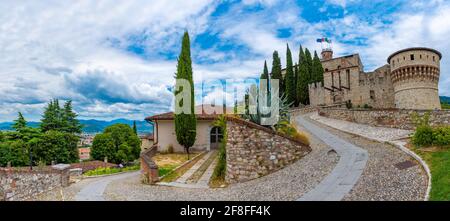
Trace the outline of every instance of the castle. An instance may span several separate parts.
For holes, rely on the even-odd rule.
[[[355,54],[334,58],[332,49],[324,49],[321,54],[321,62],[324,69],[324,81],[323,86],[320,82],[309,85],[309,94],[311,106],[317,106],[339,104],[350,101],[354,107],[359,106],[369,106],[377,108],[420,109],[441,109],[438,93],[438,84],[440,72],[440,60],[442,57],[441,53],[434,49],[419,47],[400,50],[390,55],[387,60],[388,64],[378,68],[372,72],[365,73],[359,54]]]

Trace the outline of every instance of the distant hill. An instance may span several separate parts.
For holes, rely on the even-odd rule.
[[[446,103],[450,104],[450,97],[444,96],[440,96],[440,99],[442,103]]]
[[[123,119],[117,119],[110,121],[105,121],[99,120],[92,119],[88,120],[80,120],[80,122],[83,126],[83,132],[86,133],[97,133],[101,132],[107,127],[114,124],[121,123],[129,125],[132,127],[133,125],[133,120]],[[137,127],[138,133],[149,133],[153,132],[153,127],[148,123],[144,121],[136,121],[136,125]],[[4,122],[0,123],[0,130],[13,130],[12,127],[13,122]],[[34,127],[38,127],[40,123],[36,122],[28,122],[28,126]]]

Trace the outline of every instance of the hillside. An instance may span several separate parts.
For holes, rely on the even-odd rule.
[[[131,126],[132,128],[133,124],[133,120],[121,119],[117,119],[110,121],[106,121],[91,119],[89,120],[80,120],[80,122],[83,126],[83,132],[86,133],[96,133],[101,132],[107,127],[114,124],[119,123],[127,124]],[[136,121],[136,125],[137,127],[138,133],[148,133],[152,132],[152,126],[148,123],[144,121]],[[3,122],[1,123],[0,124],[0,130],[12,130],[12,122]],[[28,126],[34,127],[38,127],[40,123],[36,122],[28,122]]]

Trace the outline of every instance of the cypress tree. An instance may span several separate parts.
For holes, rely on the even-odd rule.
[[[300,47],[299,58],[299,62],[297,86],[297,96],[299,103],[304,104],[304,105],[308,104],[309,96],[308,85],[309,77],[308,66],[306,57],[306,53],[303,50],[301,46]]]
[[[185,79],[189,81],[191,87],[190,96],[191,102],[190,113],[181,113],[181,110],[174,111],[181,114],[175,114],[175,127],[177,140],[180,145],[184,146],[189,158],[189,148],[195,143],[196,133],[196,126],[197,122],[194,110],[194,98],[194,87],[193,78],[192,63],[190,51],[190,41],[188,32],[186,31],[184,34],[182,41],[182,48],[178,60],[177,68],[176,79]],[[176,95],[182,91],[176,90],[174,95]],[[180,108],[179,105],[175,105],[175,108]]]
[[[294,76],[293,64],[292,59],[292,55],[288,45],[287,44],[287,48],[286,59],[287,59],[286,64],[285,89],[287,95],[287,99],[288,103],[295,103],[296,97],[296,88],[294,84],[295,81]]]
[[[270,90],[269,79],[269,75],[266,60],[264,64],[264,69],[262,75],[261,73],[260,79],[265,79],[267,80],[266,85],[266,94],[269,101],[270,97]]]
[[[14,120],[14,124],[11,126],[17,131],[19,131],[25,128],[27,123],[21,112],[18,112],[18,116],[17,120]]]
[[[312,71],[313,67],[312,58],[311,54],[308,48],[306,48],[305,51],[305,60],[307,68],[307,72],[308,79],[307,83],[309,84],[314,82],[313,72]]]
[[[133,121],[133,130],[134,134],[138,135],[136,134],[138,134],[137,131],[136,121]]]
[[[313,75],[315,76],[314,81],[315,82],[321,82],[321,85],[323,85],[324,75],[323,77],[324,71],[324,70],[319,57],[316,51],[314,51],[313,66]]]
[[[277,51],[274,51],[273,54],[273,58],[271,74],[270,78],[273,79],[278,79],[279,81],[279,94],[281,97],[284,93],[284,86],[281,71],[281,61]]]
[[[294,67],[294,84],[293,84],[295,88],[296,93],[295,94],[295,101],[294,106],[298,106],[299,102],[298,91],[299,91],[297,87],[297,84],[299,76],[299,65],[296,63]]]

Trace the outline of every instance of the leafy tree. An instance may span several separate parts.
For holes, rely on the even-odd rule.
[[[190,94],[191,102],[190,113],[185,113],[180,110],[176,110],[175,112],[180,114],[175,114],[175,128],[177,140],[180,145],[184,146],[189,158],[189,148],[195,143],[196,135],[196,128],[197,122],[196,117],[194,111],[194,90],[193,77],[192,64],[190,50],[190,44],[189,35],[187,31],[184,34],[182,42],[182,48],[178,60],[176,79],[184,79],[189,81],[191,88]],[[175,95],[181,93],[181,90],[176,90]],[[175,105],[176,108],[180,108],[179,105]]]
[[[294,103],[296,99],[296,88],[294,84],[295,83],[293,66],[292,57],[292,55],[288,45],[287,44],[287,50],[286,57],[287,61],[286,64],[286,72],[285,81],[286,87],[285,89],[287,97],[289,103]]]
[[[21,112],[18,112],[18,119],[13,121],[15,122],[14,123],[12,127],[17,131],[19,131],[24,128],[27,127],[27,122],[23,116]]]
[[[16,141],[11,141],[0,143],[0,166],[5,167],[10,162],[12,167],[13,166],[24,166],[28,164],[29,163],[28,154],[27,150],[28,150],[26,142],[22,140],[14,140]]]
[[[37,146],[33,147],[33,155],[36,160],[44,162],[48,164],[54,161],[57,163],[73,163],[79,160],[77,144],[79,140],[78,137],[70,133],[53,130],[51,130],[44,133],[37,142]]]
[[[284,95],[284,86],[281,71],[282,70],[281,66],[281,62],[277,51],[274,51],[273,54],[273,59],[271,73],[270,79],[278,79],[279,81],[279,91],[280,97],[283,93]]]
[[[116,152],[114,140],[111,134],[109,133],[102,133],[98,134],[94,137],[93,142],[91,149],[91,157],[94,159],[104,161],[105,157],[110,161],[115,161],[115,154]]]
[[[137,135],[138,134],[137,130],[136,121],[133,121],[133,132]]]
[[[141,143],[139,138],[134,132],[130,126],[125,124],[117,124],[106,127],[103,133],[97,134],[94,138],[93,143],[91,151],[92,158],[98,160],[103,160],[106,156],[110,162],[117,163],[123,163],[127,162],[132,161],[139,158],[141,149],[140,148]]]
[[[65,102],[61,121],[64,128],[62,130],[66,131],[66,132],[74,134],[78,134],[82,133],[82,126],[78,120],[77,118],[77,114],[73,111],[72,105],[72,101],[70,100],[66,102]]]
[[[323,73],[324,75],[324,70],[319,57],[316,51],[314,51],[313,65],[312,70],[314,78],[313,82],[321,82],[322,86],[323,84],[324,78]]]

